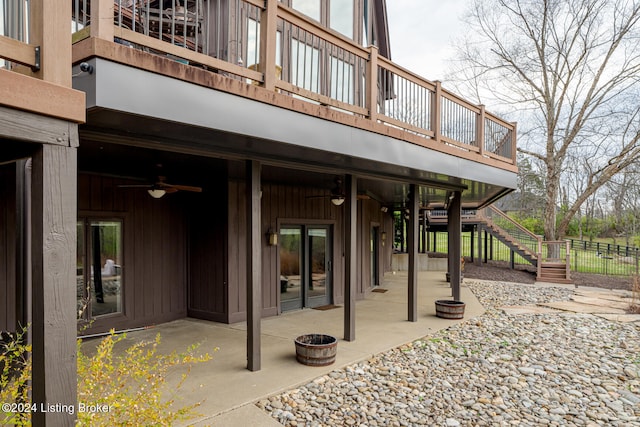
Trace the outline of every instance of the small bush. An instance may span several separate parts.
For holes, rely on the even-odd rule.
[[[31,368],[30,357],[31,349],[31,345],[26,344],[25,336],[28,327],[24,327],[14,335],[3,332],[0,341],[0,403],[5,403],[28,404],[30,400],[29,395],[30,390]],[[21,411],[5,412],[3,409],[0,413],[0,425],[30,425],[30,411]]]
[[[209,353],[197,355],[198,345],[190,346],[184,353],[159,354],[160,335],[152,342],[135,343],[122,352],[114,352],[114,347],[126,338],[125,334],[117,335],[112,331],[109,335],[100,340],[92,357],[82,351],[82,339],[77,339],[78,392],[77,401],[86,407],[108,408],[108,411],[76,411],[79,426],[141,426],[145,425],[168,426],[197,416],[198,402],[182,406],[176,399],[176,395],[186,379],[193,364],[211,360]],[[23,331],[7,343],[0,353],[0,365],[2,372],[0,379],[0,402],[29,403],[31,369],[30,356],[31,346],[22,344]],[[0,425],[30,425],[30,412],[12,413],[1,412]],[[178,384],[169,390],[166,383],[167,375],[174,370],[183,370]]]

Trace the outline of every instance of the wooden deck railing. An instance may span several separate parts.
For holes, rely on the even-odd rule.
[[[373,123],[403,130],[418,137],[411,137],[411,141],[456,155],[515,171],[516,125],[485,111],[484,106],[471,103],[443,88],[440,82],[432,82],[399,66],[379,55],[375,47],[364,47],[275,0],[230,0],[232,13],[225,14],[213,6],[218,3],[205,0],[187,0],[186,7],[176,12],[177,6],[168,13],[149,0],[71,0],[74,6],[75,42],[90,36],[126,44],[154,53],[173,57],[264,87],[369,120]]]
[[[4,16],[5,23],[13,23],[2,27],[4,34],[0,31],[0,106],[83,123],[85,118],[84,93],[71,89],[71,48],[68,31],[69,18],[67,9],[63,7],[68,0],[32,0],[28,2],[14,2],[6,10],[14,12],[11,16]]]

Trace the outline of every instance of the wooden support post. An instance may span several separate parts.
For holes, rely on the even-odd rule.
[[[441,117],[442,95],[442,87],[440,81],[435,81],[435,90],[432,95],[433,96],[432,103],[433,107],[431,113],[431,128],[434,133],[434,139],[437,143],[441,141]]]
[[[448,255],[449,261],[450,281],[452,292],[453,300],[460,300],[461,265],[461,192],[455,191],[453,194],[453,198],[450,202],[448,209],[448,229],[449,251]]]
[[[513,165],[517,164],[517,149],[516,145],[517,137],[517,122],[513,122],[513,128],[511,138],[511,155]]]
[[[114,0],[92,0],[91,5],[91,11],[92,17],[90,25],[90,33],[91,37],[98,38],[109,41],[114,41]]]
[[[345,248],[345,285],[344,296],[345,300],[344,315],[344,339],[347,341],[355,341],[355,301],[357,274],[357,178],[349,174],[345,176],[345,190],[344,215],[345,231],[343,236]]]
[[[488,263],[488,245],[490,236],[489,236],[487,231],[485,228],[484,233],[484,263]]]
[[[485,122],[486,116],[485,105],[481,104],[480,107],[480,112],[477,117],[476,130],[477,135],[476,136],[476,140],[478,143],[479,153],[481,157],[484,153],[485,149]]]
[[[477,226],[478,243],[477,241],[477,255],[476,264],[478,265],[482,265],[483,255],[483,241],[482,237],[483,231],[483,226],[479,224]]]
[[[30,44],[38,46],[40,53],[40,69],[34,73],[35,77],[66,87],[71,87],[72,79],[70,68],[72,61],[72,55],[70,39],[70,3],[62,0],[30,0],[30,13],[29,20]]]
[[[433,233],[433,252],[437,252],[437,235],[435,231]]]
[[[422,235],[422,253],[427,253],[428,251],[428,231],[427,216],[427,212],[426,209],[423,213]]]
[[[246,163],[246,196],[247,200],[246,213],[247,235],[247,254],[246,261],[247,281],[246,285],[247,335],[247,369],[251,371],[259,371],[261,367],[261,323],[262,299],[261,261],[262,257],[261,208],[260,192],[261,182],[261,163],[249,159]]]
[[[278,0],[265,0],[266,8],[261,12],[260,31],[260,70],[264,75],[263,87],[269,90],[275,90],[275,82],[278,77],[276,74],[276,47],[277,25],[277,16]]]
[[[470,233],[470,252],[471,262],[474,263],[475,261],[475,231],[473,228]]]
[[[408,245],[408,321],[415,322],[418,320],[417,307],[417,295],[418,265],[417,261],[418,253],[418,226],[419,222],[418,199],[418,188],[416,184],[410,184],[409,204]]]
[[[377,122],[378,106],[378,48],[375,46],[369,46],[369,59],[366,70],[366,87],[365,98],[366,106],[369,112],[369,119],[374,122]],[[383,91],[386,91],[386,88],[382,88]]]
[[[54,405],[64,405],[75,408],[77,395],[76,338],[76,257],[77,233],[76,229],[77,213],[77,153],[76,148],[59,145],[45,145],[38,149],[33,158],[33,173],[31,197],[32,261],[32,338],[33,350],[32,401],[39,408]],[[74,426],[76,416],[74,411],[56,411],[44,412],[39,410],[32,413],[33,426]]]

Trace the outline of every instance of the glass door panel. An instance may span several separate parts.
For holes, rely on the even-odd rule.
[[[297,226],[287,226],[280,229],[280,283],[281,303],[282,311],[284,311],[298,308],[302,308],[302,273],[301,269],[302,265],[302,238],[301,227]]]
[[[281,227],[279,243],[280,265],[280,280],[281,312],[306,307],[316,307],[331,304],[331,262],[332,256],[330,251],[331,243],[330,226],[325,226],[286,225]]]
[[[95,297],[91,305],[91,316],[97,316],[122,312],[122,282],[121,277],[122,243],[122,226],[120,221],[109,220],[105,221],[92,221],[90,225],[91,233],[89,237],[90,241],[89,249],[91,264],[91,277],[90,284]]]
[[[310,307],[315,307],[331,303],[331,273],[331,256],[329,242],[329,226],[311,226],[307,228],[307,236],[308,258],[307,268],[308,274],[307,301],[306,305]]]

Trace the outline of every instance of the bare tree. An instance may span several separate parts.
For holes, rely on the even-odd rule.
[[[474,0],[467,17],[469,26],[468,36],[459,46],[459,61],[453,76],[459,89],[478,98],[478,102],[504,109],[520,124],[519,151],[542,162],[546,192],[544,211],[544,228],[546,240],[555,240],[565,234],[572,219],[585,201],[613,176],[640,157],[640,106],[638,102],[640,91],[640,0]],[[567,192],[568,206],[558,214],[558,206],[563,180],[579,166],[584,177],[583,185],[575,186],[576,192]],[[581,159],[570,168],[567,163]]]

